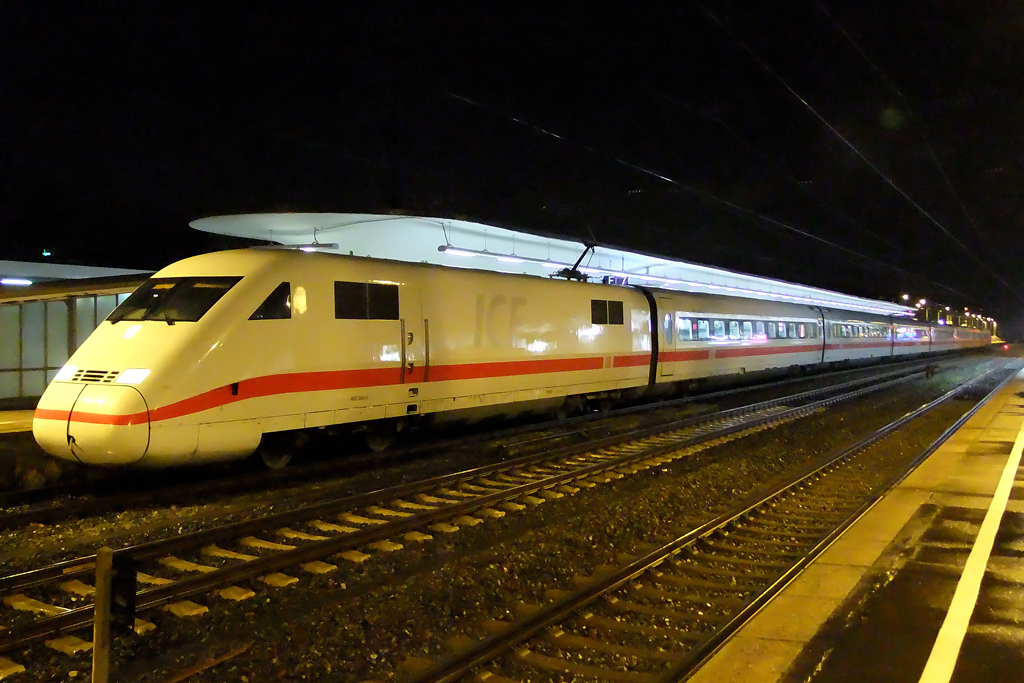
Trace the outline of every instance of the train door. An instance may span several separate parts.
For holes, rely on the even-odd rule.
[[[426,323],[422,315],[421,294],[419,289],[402,286],[400,290],[400,322],[401,344],[400,350],[401,364],[400,383],[405,384],[417,384],[425,381],[427,368],[426,347],[427,340]],[[418,389],[415,394],[410,391],[409,398],[418,396]]]
[[[659,356],[660,376],[669,377],[673,375],[675,369],[674,352],[676,347],[673,314],[672,310],[673,306],[671,298],[666,296],[657,296],[657,302],[658,312],[660,317],[659,348]]]

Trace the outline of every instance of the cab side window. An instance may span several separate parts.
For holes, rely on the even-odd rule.
[[[249,318],[249,320],[291,319],[291,291],[289,282],[282,282],[264,301]]]
[[[335,309],[336,319],[399,320],[399,286],[373,283],[335,282],[335,287]]]
[[[622,301],[608,300],[591,300],[591,306],[592,324],[607,324],[620,325],[624,324],[624,306]]]

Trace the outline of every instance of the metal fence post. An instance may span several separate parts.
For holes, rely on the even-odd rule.
[[[111,640],[111,627],[110,623],[111,601],[112,549],[108,547],[102,547],[97,551],[96,560],[96,571],[94,613],[93,656],[92,683],[109,683],[109,675]]]

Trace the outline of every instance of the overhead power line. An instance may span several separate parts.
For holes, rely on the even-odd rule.
[[[907,113],[914,119],[919,118],[902,92],[880,67],[872,60],[860,45],[820,1],[816,5],[831,22],[835,28],[850,44],[893,93],[898,97]],[[977,224],[956,190],[953,186],[938,157],[924,132],[921,132],[921,137],[930,157],[943,179],[946,186],[966,218],[978,234],[985,240],[990,249],[992,246],[984,232]]]
[[[893,189],[975,261],[999,282],[1013,292],[1013,287],[956,237],[943,225],[860,151],[858,147],[844,136],[808,102],[751,47],[731,30],[713,13],[702,4],[698,3],[701,10],[735,42],[764,70],[774,78],[823,125],[838,139]]]
[[[838,244],[780,220],[695,187],[685,184],[678,180],[600,150],[590,145],[573,141],[563,135],[552,131],[521,118],[507,113],[463,95],[455,93],[449,93],[451,97],[463,103],[483,110],[540,134],[567,144],[572,144],[606,160],[672,185],[705,201],[723,206],[742,214],[754,217],[760,221],[786,230],[887,269],[915,278],[922,279],[946,291],[967,298],[965,294],[953,288],[910,272],[905,269]]]

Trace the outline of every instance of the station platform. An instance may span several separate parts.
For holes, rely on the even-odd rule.
[[[690,679],[691,683],[863,683],[903,681],[926,683],[980,683],[1024,680],[1024,467],[1020,467],[1024,438],[1024,373],[1023,369],[913,473],[869,511],[731,639]]]
[[[12,410],[10,411],[0,411],[0,434],[24,432],[31,432],[34,410]]]

